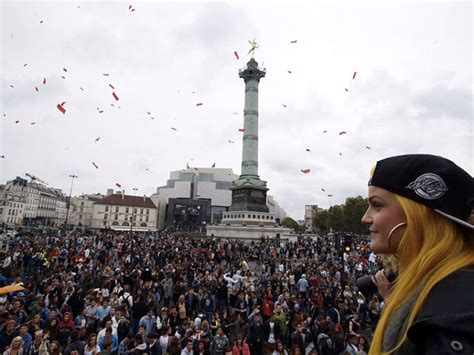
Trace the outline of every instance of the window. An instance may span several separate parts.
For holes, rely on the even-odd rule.
[[[148,222],[149,221],[149,217],[147,215],[145,221]]]
[[[106,213],[104,213],[104,219],[107,219],[108,218],[108,214]]]
[[[140,213],[141,214],[143,214],[143,208],[141,208]]]
[[[124,222],[123,221],[122,226],[129,226],[129,223],[128,222]]]
[[[105,212],[108,212],[109,208],[109,206],[105,206]]]
[[[82,206],[84,206],[84,202],[82,200],[81,205]]]
[[[133,211],[133,213],[137,213],[137,208],[134,208]]]
[[[103,226],[107,226],[107,222],[105,221],[103,221]]]
[[[128,213],[129,212],[129,208],[127,207],[126,206],[125,212]]]
[[[146,209],[146,214],[149,214],[149,209]]]
[[[117,213],[119,212],[119,208],[117,205],[115,211]]]
[[[79,215],[79,220],[82,220],[82,215]]]
[[[142,223],[141,222],[140,227],[147,227],[147,224],[146,223]]]
[[[117,220],[118,218],[118,214],[117,212],[114,216],[114,219]]]

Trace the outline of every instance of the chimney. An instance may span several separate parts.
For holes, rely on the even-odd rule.
[[[146,195],[143,195],[143,201],[146,202]]]
[[[106,197],[107,196],[112,195],[114,191],[113,189],[107,189]]]
[[[124,190],[122,190],[122,200],[124,200]]]

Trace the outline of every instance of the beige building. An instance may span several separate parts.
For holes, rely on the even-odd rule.
[[[114,230],[131,231],[155,231],[157,228],[157,208],[150,198],[137,196],[125,195],[123,191],[113,194],[111,194],[93,204],[92,228],[103,229],[109,228]]]
[[[92,228],[92,224],[94,209],[94,203],[104,198],[104,195],[100,194],[83,194],[83,195],[76,197],[71,198],[71,202],[70,209],[68,217],[68,225],[81,228]]]

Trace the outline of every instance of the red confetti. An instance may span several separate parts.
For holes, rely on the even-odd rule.
[[[171,127],[171,129],[177,131],[177,129],[173,127]]]
[[[346,131],[343,131],[339,132],[339,135],[347,134],[347,132]]]
[[[61,105],[62,106],[66,104],[66,102],[62,102]]]
[[[114,184],[119,188],[123,187],[122,186],[122,185],[118,183]]]
[[[99,168],[97,164],[94,162],[92,162],[93,166],[97,169]]]
[[[38,87],[35,87],[35,89],[38,93],[39,90]]]
[[[327,191],[323,188],[320,189],[324,192]]]
[[[354,72],[353,75],[352,79],[355,79],[357,72]]]
[[[301,172],[305,174],[309,173],[312,171],[309,169],[301,169]]]
[[[245,129],[243,128],[238,129],[239,132],[245,132]]]
[[[46,84],[46,78],[43,79],[43,84]]]
[[[297,43],[297,40],[294,40],[289,43]]]
[[[196,106],[201,106],[204,104],[201,102],[199,103],[197,103]]]
[[[108,85],[113,89],[115,89],[115,87],[111,84]]]
[[[62,105],[63,104],[58,104],[57,107],[64,115],[66,111]]]
[[[63,68],[63,71],[65,72],[69,71],[65,68]]]
[[[240,59],[237,51],[234,51],[234,55],[238,61]]]
[[[345,88],[345,91],[348,92],[348,90],[349,89]]]
[[[114,98],[118,101],[119,99],[117,95],[116,95],[114,91],[112,94]]]

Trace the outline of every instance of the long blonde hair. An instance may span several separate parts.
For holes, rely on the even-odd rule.
[[[407,339],[407,333],[415,318],[433,287],[439,282],[454,272],[467,266],[474,264],[474,239],[470,232],[441,216],[429,208],[404,197],[394,194],[394,196],[400,204],[407,218],[407,228],[398,247],[397,254],[399,270],[399,276],[391,292],[390,297],[383,310],[374,335],[369,354],[374,355],[382,354],[383,337],[388,324],[393,314],[403,303],[419,286],[423,285],[421,291],[417,297],[409,314],[408,325],[402,337],[395,347],[384,354],[388,354],[398,349]]]

